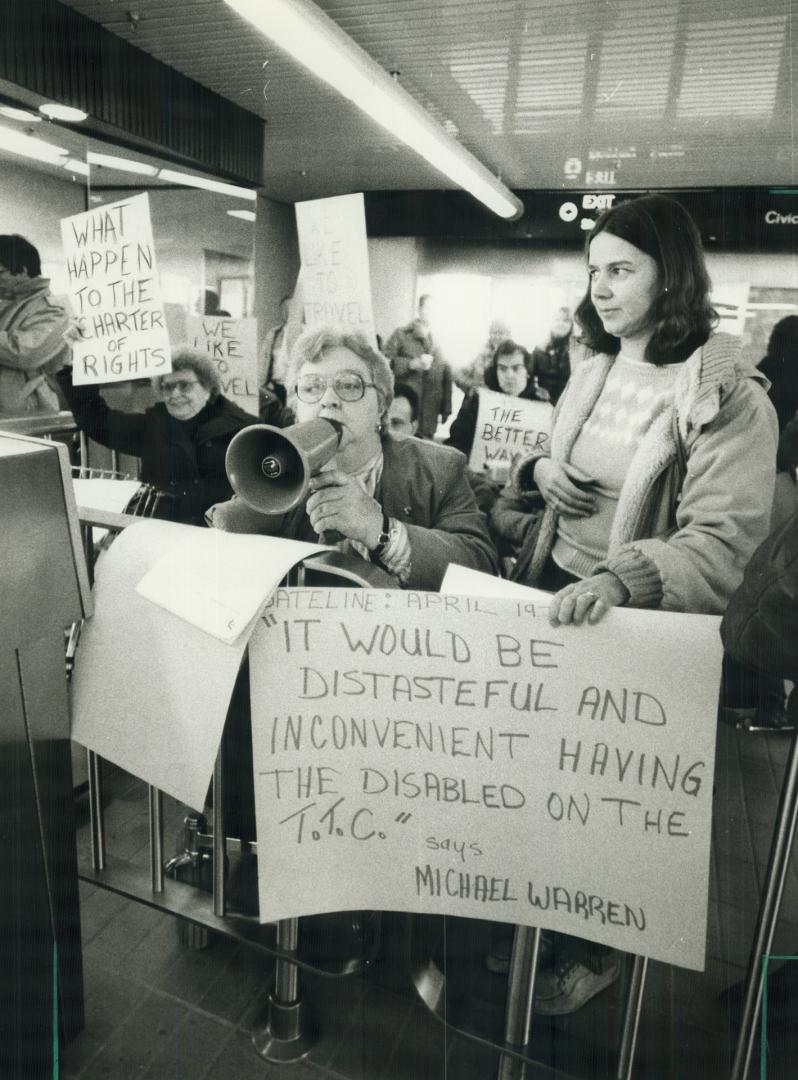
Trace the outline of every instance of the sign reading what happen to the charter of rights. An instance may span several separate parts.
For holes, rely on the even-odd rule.
[[[72,309],[84,337],[73,344],[73,377],[75,384],[103,383],[142,378],[165,373],[171,370],[170,350],[155,256],[148,198],[145,193],[61,220],[62,237]]]
[[[483,387],[478,390],[479,404],[474,440],[469,459],[470,468],[477,471],[486,470],[505,477],[518,457],[548,446],[553,409],[550,403],[513,397]]]
[[[297,203],[295,207],[302,269],[302,290],[305,324],[309,327],[336,322],[362,331],[370,338],[374,337],[368,254],[363,194],[359,193]]]
[[[329,911],[370,908],[456,915],[550,928],[697,970],[704,965],[716,707],[722,657],[716,618],[616,609],[595,627],[553,627],[533,602],[376,590],[278,589],[267,605],[249,646],[258,837],[267,840],[269,856],[260,868],[260,917],[262,921]]]
[[[222,394],[250,414],[257,416],[259,412],[257,357],[257,320],[253,318],[238,319],[216,316],[189,316],[186,322],[186,333],[189,344],[208,354],[218,372]]]

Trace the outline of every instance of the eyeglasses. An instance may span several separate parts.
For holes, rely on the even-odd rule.
[[[332,386],[338,398],[345,402],[356,402],[362,399],[367,387],[372,387],[376,388],[376,384],[367,382],[356,372],[350,371],[340,372],[330,379],[317,374],[305,374],[296,383],[296,396],[301,402],[312,404],[319,402],[329,386]]]
[[[160,394],[165,397],[169,397],[175,390],[181,395],[190,392],[192,387],[199,385],[199,380],[184,380],[180,379],[167,383],[160,383]]]

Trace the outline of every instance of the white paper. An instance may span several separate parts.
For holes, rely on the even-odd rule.
[[[526,600],[542,608],[547,608],[552,595],[543,590],[527,586],[455,564],[449,564],[440,588],[440,594],[492,597],[513,597]]]
[[[191,528],[180,536],[138,583],[137,593],[228,644],[234,642],[255,616],[269,595],[291,567],[303,559],[325,549],[323,545],[313,544],[273,537],[236,534],[214,529]]]
[[[76,502],[79,507],[118,513],[122,513],[141,486],[140,480],[116,480],[108,478],[93,478],[87,479],[73,478]]]
[[[135,586],[144,574],[192,527],[147,519],[125,529],[97,562],[94,587],[95,615],[85,623],[77,652],[71,690],[74,740],[195,809],[201,811],[212,772],[234,683],[248,638],[242,634],[233,646],[223,643],[138,595]]]
[[[268,857],[259,867],[260,918],[264,921],[328,911],[370,908],[447,914],[548,928],[684,967],[702,970],[705,952],[716,715],[722,653],[717,618],[617,608],[596,626],[550,626],[545,612],[525,598],[501,599],[404,591],[278,588],[267,603],[249,645],[257,830]]]

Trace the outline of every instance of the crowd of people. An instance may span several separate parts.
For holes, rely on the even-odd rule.
[[[594,624],[616,605],[722,616],[731,607],[723,634],[738,659],[770,674],[783,698],[783,679],[795,674],[795,654],[777,644],[796,625],[796,517],[783,512],[778,544],[763,558],[754,554],[770,533],[778,468],[787,502],[795,495],[798,450],[798,316],[779,321],[760,367],[742,360],[738,340],[717,330],[699,232],[680,202],[654,194],[620,203],[601,215],[586,240],[586,290],[575,312],[557,310],[547,345],[530,352],[497,320],[480,355],[454,376],[435,338],[432,296],[421,296],[417,317],[391,334],[382,350],[358,331],[329,326],[308,328],[294,338],[286,312],[270,334],[261,417],[249,416],[222,395],[208,359],[188,348],[174,349],[172,371],[153,381],[159,403],[143,414],[123,414],[106,406],[96,386],[73,386],[63,336],[68,314],[51,298],[33,249],[19,238],[0,237],[0,400],[22,408],[37,395],[61,390],[81,429],[103,444],[141,457],[143,478],[165,494],[163,515],[184,523],[305,540],[335,532],[341,552],[380,566],[400,587],[436,591],[450,562],[513,579],[551,592],[550,618],[554,624]],[[334,422],[341,438],[335,458],[310,481],[307,499],[285,514],[263,514],[233,492],[224,467],[225,451],[237,431],[260,420],[276,426],[319,418]],[[549,440],[517,459],[507,482],[489,489],[468,469],[482,388],[514,398],[550,401],[554,407]],[[551,1016],[572,1012],[618,976],[618,958],[610,949],[557,935],[548,941],[549,964],[539,978],[536,1009]],[[760,591],[749,569],[744,600],[732,601],[748,565],[779,565]],[[444,444],[434,438],[451,413],[453,381],[466,394]]]

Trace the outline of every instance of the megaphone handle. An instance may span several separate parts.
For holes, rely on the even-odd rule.
[[[319,542],[324,545],[333,546],[345,539],[342,533],[335,530],[330,530],[320,533]]]

